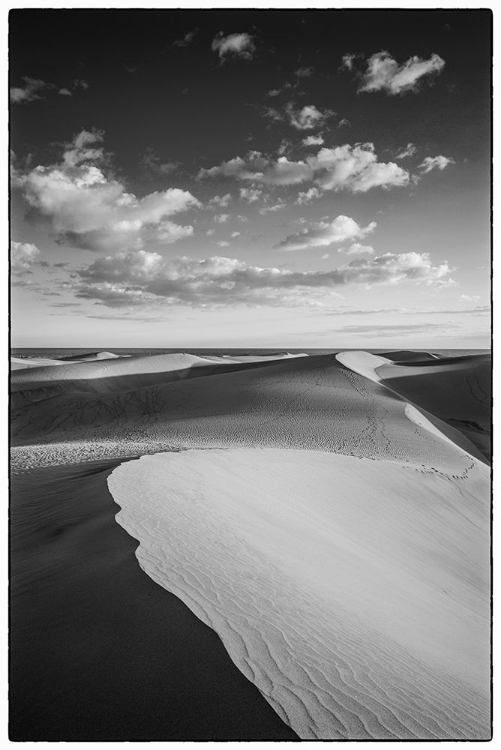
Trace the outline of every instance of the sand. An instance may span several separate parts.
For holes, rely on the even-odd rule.
[[[77,472],[64,491],[72,497],[82,483],[79,465],[83,460],[144,456],[116,467],[107,479],[120,511],[116,520],[139,543],[137,571],[165,596],[169,590],[220,637],[228,655],[264,704],[302,739],[485,739],[490,736],[489,695],[489,576],[490,522],[488,453],[475,431],[488,430],[490,372],[488,360],[478,357],[443,359],[414,353],[390,352],[378,357],[362,352],[346,352],[336,355],[288,357],[273,360],[166,355],[81,362],[13,371],[12,467],[23,482],[31,476],[30,504],[37,508],[32,543],[47,544],[41,528],[53,529],[57,522],[32,493],[42,472]],[[51,557],[27,590],[40,588],[37,606],[44,607],[46,580],[55,564]],[[94,568],[110,573],[101,559]]]

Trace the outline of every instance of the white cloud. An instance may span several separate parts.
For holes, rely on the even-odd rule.
[[[29,243],[24,243],[13,241],[11,243],[11,255],[10,253],[11,268],[13,272],[18,272],[28,270],[29,268],[39,255],[40,251],[36,245]]]
[[[316,173],[320,173],[315,181],[324,189],[337,191],[346,190],[353,192],[365,192],[374,187],[388,188],[392,186],[406,186],[410,180],[408,172],[392,162],[387,163],[379,162],[372,143],[351,145],[346,144],[332,149],[324,148],[320,150],[316,156],[309,157],[306,161]]]
[[[327,253],[321,256],[321,260],[326,260],[330,258],[330,255]]]
[[[416,153],[417,149],[415,145],[411,143],[408,143],[406,147],[396,154],[395,158],[400,160],[414,155]]]
[[[352,218],[342,215],[340,215],[330,222],[326,221],[311,223],[310,226],[297,233],[290,235],[280,242],[275,247],[281,250],[293,251],[306,249],[314,247],[325,247],[348,240],[362,238],[373,231],[377,226],[376,222],[371,222],[368,226],[364,228],[358,225]]]
[[[231,238],[235,238],[241,235],[242,234],[238,231],[233,231],[231,235]]]
[[[293,145],[291,141],[287,140],[283,140],[280,144],[277,150],[278,155],[281,156],[287,152],[292,146]]]
[[[296,205],[302,205],[307,204],[311,202],[315,199],[320,198],[322,194],[317,188],[313,187],[307,191],[303,192],[299,192],[298,195],[296,202],[295,200]]]
[[[174,224],[168,217],[201,204],[189,192],[174,188],[149,194],[139,199],[133,193],[129,193],[121,182],[108,174],[106,168],[107,158],[100,144],[103,139],[102,133],[83,131],[65,149],[61,163],[49,166],[38,166],[25,173],[15,172],[13,176],[13,185],[21,189],[27,203],[49,221],[57,242],[93,250],[108,250],[121,247],[138,249],[153,241],[167,243],[174,242],[193,233],[193,227]]]
[[[109,307],[125,307],[151,303],[200,305],[215,304],[232,305],[237,304],[294,305],[307,303],[313,294],[319,294],[319,301],[330,299],[334,289],[349,284],[395,284],[408,281],[429,284],[440,284],[451,271],[446,263],[436,266],[432,265],[428,254],[409,253],[401,254],[388,254],[374,258],[358,259],[335,270],[307,272],[296,272],[284,269],[254,267],[236,259],[215,256],[204,260],[184,257],[168,260],[156,253],[134,250],[96,259],[91,265],[80,269],[73,283],[76,297],[94,300]]]
[[[259,200],[262,194],[262,190],[258,189],[246,188],[240,188],[239,192],[240,194],[240,198],[245,200],[249,203],[255,202]]]
[[[295,76],[299,78],[304,78],[311,77],[314,71],[314,67],[299,67],[294,73]]]
[[[215,231],[215,229],[211,228],[207,230],[206,233],[207,236],[211,236],[214,235]]]
[[[349,120],[345,118],[344,118],[340,120],[337,127],[340,128],[344,126],[351,127],[351,124]]]
[[[30,78],[31,77],[22,77],[25,84],[24,88],[22,87],[14,87],[10,88],[10,101],[14,103],[26,103],[43,98],[37,93],[42,90],[49,88],[53,88],[53,84],[46,84],[43,80]]]
[[[427,60],[414,56],[410,58],[404,63],[399,65],[386,50],[373,55],[369,58],[366,71],[362,76],[361,83],[358,90],[362,92],[386,91],[390,96],[418,90],[420,80],[425,76],[441,73],[445,65],[445,61],[435,53]]]
[[[161,162],[160,157],[156,154],[152,148],[147,148],[140,162],[143,169],[147,174],[150,174],[161,178],[171,174],[178,168],[179,163],[175,162]]]
[[[231,200],[231,194],[229,193],[223,196],[215,196],[209,200],[209,206],[216,206],[222,208],[224,208],[228,206]]]
[[[341,67],[346,69],[350,71],[353,70],[354,66],[354,61],[357,57],[357,55],[348,53],[342,57],[342,62]]]
[[[213,40],[211,46],[212,50],[218,53],[222,63],[228,55],[248,59],[252,59],[255,49],[255,45],[252,36],[247,33],[234,33],[227,36],[223,36],[223,32],[219,32]]]
[[[372,246],[364,245],[357,243],[352,243],[349,247],[345,248],[339,248],[337,252],[342,252],[348,255],[356,255],[367,254],[374,255],[374,249]]]
[[[313,178],[313,169],[303,161],[296,162],[290,161],[285,157],[279,157],[277,161],[273,161],[266,157],[260,152],[252,151],[247,154],[245,158],[237,157],[210,169],[202,169],[199,173],[198,178],[222,176],[233,177],[240,180],[259,182],[265,184],[286,185],[297,184]]]
[[[320,133],[316,135],[312,135],[308,136],[302,140],[302,144],[306,146],[321,145],[323,145],[324,141],[324,139],[322,135],[322,133]]]
[[[299,130],[305,130],[312,129],[321,125],[331,116],[334,114],[331,110],[325,110],[323,113],[313,105],[307,105],[300,109],[295,109],[293,104],[289,103],[286,108],[286,112],[289,119],[289,124]]]
[[[266,215],[266,214],[271,212],[272,213],[281,210],[286,207],[286,202],[280,199],[277,203],[270,206],[266,206],[258,210],[261,215]]]
[[[60,95],[72,97],[72,92],[66,88],[61,88],[58,92]]]
[[[220,240],[222,241],[217,241],[216,244],[220,247],[226,247],[230,246],[230,242],[225,240]]]
[[[195,29],[186,33],[181,39],[175,40],[172,44],[176,47],[182,48],[188,46],[193,40],[198,32],[198,29]]]
[[[79,87],[85,90],[89,89],[89,85],[85,80],[79,79],[75,79],[73,85],[74,88],[79,88]]]
[[[213,219],[214,222],[219,224],[226,223],[230,217],[230,215],[228,214],[218,214],[220,215],[215,215]]]
[[[286,157],[280,157],[275,161],[256,151],[249,152],[244,158],[237,157],[210,169],[203,169],[199,172],[198,179],[221,176],[233,177],[239,180],[272,185],[294,185],[313,180],[324,190],[363,192],[375,187],[389,188],[393,186],[406,186],[409,182],[409,173],[394,163],[379,162],[372,143],[365,143],[352,146],[348,144],[334,148],[322,148],[317,154],[298,161],[291,161]]]
[[[435,169],[443,170],[450,164],[455,163],[453,159],[439,155],[435,157],[426,157],[423,161],[418,167],[422,170],[423,174],[425,174]]]

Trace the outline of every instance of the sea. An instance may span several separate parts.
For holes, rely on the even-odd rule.
[[[384,353],[398,350],[387,348],[351,348],[347,347],[314,349],[306,348],[290,348],[286,349],[270,348],[133,348],[100,347],[98,348],[14,348],[10,351],[12,356],[20,358],[50,358],[59,359],[85,355],[103,351],[111,352],[120,356],[142,356],[176,353],[187,353],[200,356],[271,356],[288,353],[294,354],[303,353],[310,355],[335,354],[339,352],[348,350],[353,351],[358,350],[383,355]],[[426,351],[441,357],[453,357],[473,355],[490,354],[491,349],[437,349],[431,348],[423,349],[413,348],[412,351],[421,352]]]

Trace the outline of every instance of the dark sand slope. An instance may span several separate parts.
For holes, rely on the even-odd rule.
[[[425,362],[417,360],[385,365],[377,368],[377,372],[383,383],[395,392],[441,419],[464,434],[481,452],[489,461],[491,457],[491,358],[488,354],[445,359],[436,359]]]
[[[152,581],[140,568],[134,555],[137,544],[114,520],[118,509],[107,490],[106,479],[117,462],[99,462],[32,470],[13,479],[11,506],[11,550],[10,667],[10,739],[16,741],[69,741],[298,739],[292,730],[285,725],[251,683],[235,668],[217,635],[202,623],[180,600]]]

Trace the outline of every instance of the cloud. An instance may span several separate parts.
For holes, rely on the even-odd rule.
[[[314,173],[312,168],[303,161],[296,162],[290,161],[284,156],[275,161],[263,156],[262,152],[251,151],[243,158],[237,157],[210,169],[203,169],[199,172],[198,179],[220,176],[233,177],[240,180],[258,182],[273,185],[289,185],[303,182],[312,179]]]
[[[342,326],[341,332],[358,333],[376,333],[382,336],[389,336],[400,333],[410,333],[425,332],[432,328],[439,328],[443,329],[445,323],[421,323],[417,324],[400,325],[398,324],[382,325],[377,324],[355,325]],[[453,328],[457,326],[448,324],[448,328]]]
[[[286,203],[281,198],[277,203],[270,206],[266,206],[258,210],[261,215],[266,215],[266,214],[271,212],[272,213],[281,210],[286,207]]]
[[[178,226],[170,220],[170,216],[200,205],[199,201],[187,191],[174,188],[148,194],[140,198],[127,191],[124,185],[105,168],[109,158],[100,145],[104,136],[98,132],[81,131],[65,149],[60,163],[48,166],[38,166],[24,173],[14,171],[13,186],[21,190],[27,203],[49,222],[56,242],[86,249],[102,251],[125,247],[138,249],[151,242],[171,243],[193,234],[193,226]]]
[[[53,84],[49,84],[39,79],[35,79],[24,76],[22,80],[26,83],[24,87],[14,87],[10,88],[10,101],[13,103],[26,103],[43,98],[44,97],[39,96],[38,92],[44,89],[49,89],[54,88]]]
[[[227,223],[228,219],[230,218],[230,214],[219,214],[214,216],[213,221],[218,224]]]
[[[314,67],[299,67],[294,73],[295,77],[302,78],[311,77],[314,71]]]
[[[221,176],[232,177],[239,180],[272,185],[294,185],[313,180],[324,190],[363,192],[376,187],[387,189],[393,186],[404,186],[408,184],[410,177],[408,172],[393,162],[379,162],[372,143],[363,143],[352,146],[348,144],[330,149],[324,147],[314,156],[309,156],[299,161],[291,161],[285,156],[279,157],[276,161],[256,151],[249,152],[244,158],[237,157],[212,168],[199,170],[198,179]]]
[[[357,55],[348,53],[344,55],[343,54],[341,68],[344,68],[350,71],[352,71],[354,67],[354,60],[360,55]]]
[[[316,156],[307,158],[307,162],[312,168],[319,175],[315,181],[324,189],[337,191],[346,190],[353,192],[365,192],[374,187],[381,187],[386,189],[393,186],[406,186],[409,182],[409,173],[394,163],[379,162],[372,143],[365,143],[352,146],[347,144],[330,149],[326,148],[321,149]]]
[[[340,120],[337,127],[340,128],[344,126],[351,127],[351,124],[349,120],[345,118],[344,118]]]
[[[262,190],[258,189],[246,188],[240,188],[239,192],[240,194],[240,198],[245,200],[249,203],[255,202],[259,200],[262,195]]]
[[[73,83],[73,87],[75,88],[79,88],[79,87],[85,90],[89,89],[89,85],[85,80],[81,79],[75,79]]]
[[[72,92],[66,88],[61,88],[58,92],[60,95],[72,97]]]
[[[155,154],[154,150],[151,148],[147,148],[145,153],[141,159],[141,165],[144,171],[152,175],[163,177],[173,173],[179,166],[179,162],[161,162],[159,156]]]
[[[228,193],[223,196],[215,196],[209,200],[209,206],[224,208],[228,206],[231,200],[231,195],[232,194]]]
[[[193,40],[198,32],[198,28],[185,34],[185,36],[178,40],[176,40],[171,44],[175,47],[183,48],[189,45]]]
[[[357,238],[362,238],[373,231],[377,226],[376,222],[371,222],[368,226],[364,228],[358,225],[352,218],[342,215],[340,215],[330,222],[323,221],[315,223],[297,233],[290,235],[280,242],[274,247],[282,250],[293,251],[307,249],[314,247],[327,247],[335,243],[338,243]]]
[[[296,205],[302,205],[307,204],[311,202],[315,199],[321,198],[322,193],[315,187],[311,187],[308,191],[304,192],[299,192],[296,201],[295,200]]]
[[[255,49],[255,45],[252,36],[247,33],[234,33],[227,36],[223,36],[223,32],[219,32],[212,42],[211,49],[217,52],[222,63],[228,55],[248,59],[252,59]]]
[[[348,255],[374,254],[374,249],[372,246],[364,245],[357,243],[352,243],[349,247],[345,248],[339,248],[337,252],[342,252]]]
[[[320,133],[316,135],[312,135],[308,136],[302,140],[302,144],[306,146],[321,145],[323,145],[324,141],[324,139],[322,135],[322,133]]]
[[[361,82],[358,89],[359,92],[367,92],[384,91],[390,95],[394,95],[418,91],[420,81],[424,76],[437,75],[442,71],[445,65],[445,61],[435,53],[427,61],[416,56],[411,57],[404,63],[399,65],[388,52],[384,50],[371,56],[367,63],[367,70],[361,77]]]
[[[323,113],[313,105],[307,105],[300,109],[295,109],[293,104],[290,102],[286,107],[286,113],[288,117],[290,125],[299,130],[305,130],[312,129],[321,125],[335,113],[331,110],[325,110]]]
[[[36,245],[29,243],[24,243],[13,241],[11,243],[11,252],[10,256],[11,268],[13,272],[27,271],[40,254],[40,251]]]
[[[233,231],[231,235],[231,238],[235,238],[241,235],[242,234],[238,231]]]
[[[216,244],[220,247],[229,247],[231,243],[230,242],[225,240],[220,240],[222,241],[217,241]]]
[[[435,157],[426,157],[420,165],[417,167],[422,170],[423,174],[426,174],[434,169],[444,170],[450,163],[455,163],[453,159],[439,155]]]
[[[408,143],[406,147],[396,154],[395,158],[400,160],[414,155],[416,153],[417,149],[415,145],[411,143]]]
[[[167,260],[159,254],[141,250],[118,253],[97,259],[90,265],[80,269],[74,282],[75,297],[93,300],[108,307],[122,307],[143,305],[155,302],[170,305],[176,304],[205,305],[261,304],[279,306],[306,304],[317,294],[319,300],[330,299],[335,289],[350,284],[381,284],[411,282],[433,284],[451,272],[446,263],[436,267],[432,265],[428,254],[407,253],[399,255],[389,254],[369,259],[356,260],[335,270],[299,272],[284,269],[250,266],[240,260],[218,256],[205,259],[183,257]]]

